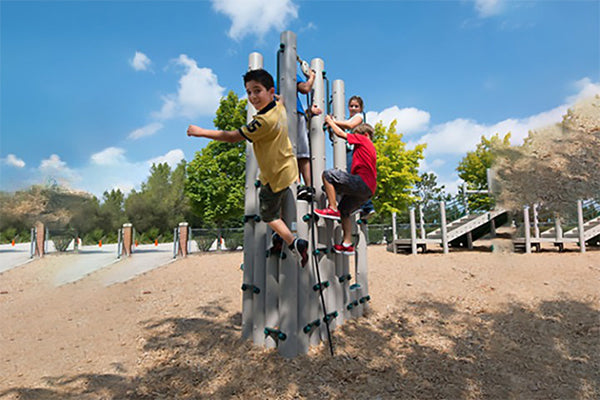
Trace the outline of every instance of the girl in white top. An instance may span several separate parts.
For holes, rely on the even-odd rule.
[[[364,102],[360,96],[355,95],[350,98],[348,103],[349,117],[347,120],[341,121],[336,121],[336,123],[339,127],[348,131],[351,131],[359,125],[366,121],[364,110]],[[371,198],[361,208],[361,218],[365,219],[371,217],[375,212],[375,211]],[[346,143],[347,172],[351,171],[353,151],[353,146]]]

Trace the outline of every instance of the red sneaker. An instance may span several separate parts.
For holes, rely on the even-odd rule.
[[[353,255],[355,254],[354,247],[353,245],[337,244],[333,246],[333,248],[334,252],[340,254],[349,255]]]
[[[340,214],[339,210],[334,210],[329,207],[328,208],[322,209],[316,209],[315,208],[314,213],[324,218],[336,220],[340,220]]]

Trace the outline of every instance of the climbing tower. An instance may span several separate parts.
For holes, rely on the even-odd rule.
[[[303,269],[284,244],[282,251],[274,251],[271,242],[271,229],[260,219],[258,195],[258,167],[251,144],[247,143],[246,162],[244,250],[242,294],[242,337],[252,340],[255,344],[277,349],[282,356],[289,358],[308,352],[309,347],[327,340],[333,355],[331,333],[346,320],[361,316],[370,298],[368,291],[367,264],[366,222],[354,217],[353,234],[355,244],[354,269],[350,268],[350,257],[332,252],[332,244],[340,242],[342,231],[339,222],[318,218],[313,209],[325,207],[326,198],[322,188],[321,177],[326,165],[326,136],[324,130],[324,116],[332,105],[332,114],[338,119],[344,119],[345,99],[343,80],[335,80],[331,97],[323,59],[315,58],[309,64],[316,74],[312,92],[312,102],[324,111],[322,115],[312,117],[309,124],[312,184],[315,194],[313,201],[297,200],[295,183],[289,190],[284,204],[282,217],[293,233],[309,242],[309,261]],[[281,33],[281,42],[277,57],[277,86],[286,106],[289,137],[295,153],[297,140],[296,75],[298,58],[296,36],[291,30]],[[346,152],[345,141],[333,136],[334,168],[346,169]],[[248,70],[263,68],[263,57],[258,53],[250,53]],[[248,122],[257,112],[248,104]]]

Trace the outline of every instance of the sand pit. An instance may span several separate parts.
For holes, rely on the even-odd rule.
[[[296,399],[435,399],[596,399],[600,397],[600,251],[530,254],[471,252],[411,256],[388,253],[382,245],[369,248],[369,277],[372,300],[369,314],[334,331],[335,358],[331,358],[325,345],[312,349],[308,355],[291,360],[282,359],[275,350],[265,350],[240,339],[241,319],[241,252],[193,255],[124,282],[105,287],[98,272],[76,282],[56,287],[51,279],[61,257],[48,257],[0,274],[0,372],[0,399]]]

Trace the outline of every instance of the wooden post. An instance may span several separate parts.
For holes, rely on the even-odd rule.
[[[123,224],[123,254],[126,256],[131,256],[132,251],[133,237],[133,231],[132,224],[130,223],[127,223]]]
[[[179,225],[179,241],[178,252],[177,256],[186,257],[188,253],[188,246],[189,228],[189,224],[186,222],[180,222]]]
[[[35,241],[35,250],[34,255],[38,257],[43,257],[45,253],[45,239],[46,239],[45,235],[46,231],[43,223],[38,221],[35,225],[36,234]]]

